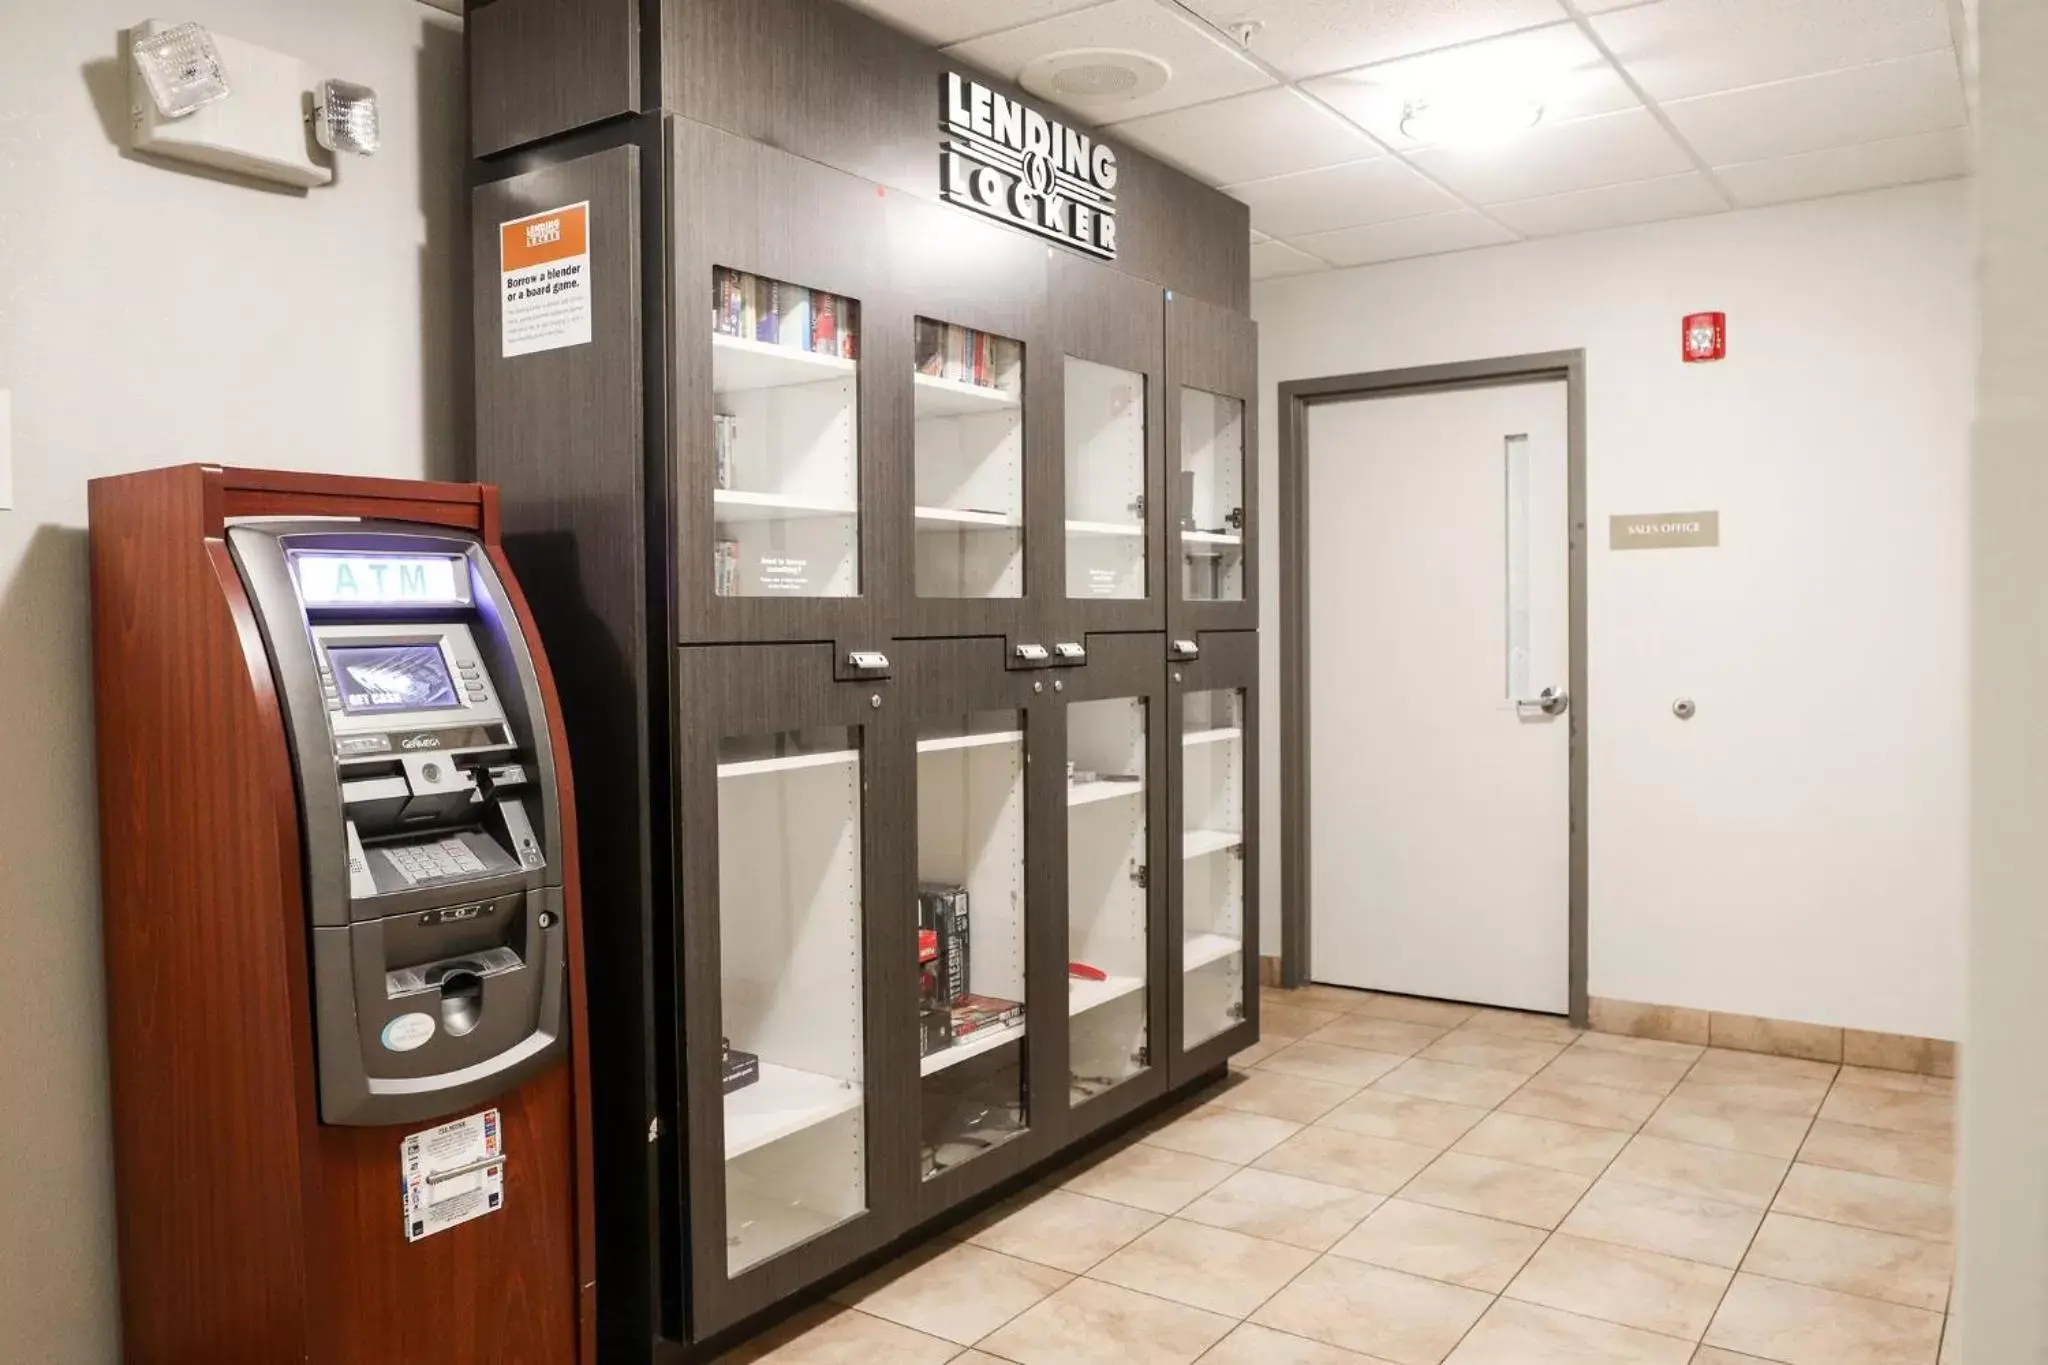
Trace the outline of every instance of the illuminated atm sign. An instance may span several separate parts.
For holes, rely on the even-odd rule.
[[[355,606],[467,606],[471,601],[466,562],[459,558],[440,555],[385,555],[346,553],[300,552],[292,556],[302,601],[309,608]]]
[[[948,72],[943,91],[941,194],[945,201],[1110,261],[1117,256],[1116,186],[1119,172],[1115,150],[971,79]]]

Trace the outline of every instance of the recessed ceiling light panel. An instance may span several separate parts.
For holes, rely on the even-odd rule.
[[[1166,87],[1172,72],[1165,62],[1148,54],[1125,50],[1092,48],[1071,50],[1045,55],[1030,62],[1019,75],[1019,83],[1027,90],[1043,98],[1071,106],[1084,106],[1090,109],[1108,109],[1145,98]]]
[[[1536,125],[1544,115],[1542,103],[1511,91],[1478,89],[1411,96],[1406,102],[1400,128],[1403,135],[1417,144],[1466,148],[1496,146]]]

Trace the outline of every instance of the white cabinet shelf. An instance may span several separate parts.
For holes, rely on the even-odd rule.
[[[863,1101],[863,1089],[840,1080],[762,1061],[758,1081],[724,1096],[725,1151],[728,1161],[859,1108]]]
[[[1184,971],[1191,972],[1227,959],[1241,952],[1241,940],[1217,934],[1210,933],[1197,935],[1186,940],[1184,947]]]
[[[783,521],[809,518],[852,517],[858,515],[858,508],[819,503],[811,500],[780,494],[721,489],[714,491],[714,520],[720,522],[763,521]]]
[[[1014,529],[1022,526],[1022,518],[1014,514],[974,510],[919,506],[915,510],[915,520],[922,525],[972,529]]]
[[[855,361],[747,338],[713,332],[714,391],[722,393],[793,386],[851,377],[858,373]]]
[[[1143,781],[1098,781],[1078,784],[1070,783],[1068,803],[1071,808],[1124,797],[1142,795],[1144,788]]]
[[[915,415],[918,420],[974,415],[1014,410],[1021,406],[1018,396],[1002,389],[919,373],[914,375]]]
[[[974,1034],[967,1039],[941,1051],[922,1057],[920,1064],[920,1076],[929,1076],[1022,1038],[1026,1031],[1026,1022],[1021,1018],[1006,1025]]]
[[[798,754],[764,759],[721,763],[718,768],[718,775],[721,780],[732,778],[791,772],[804,769],[848,765],[857,761],[859,751],[849,749]]]
[[[951,736],[918,741],[917,751],[920,755],[963,749],[1002,745],[1020,744],[1024,738],[1022,730],[1002,731]]]
[[[1240,832],[1199,829],[1186,831],[1183,836],[1183,859],[1192,859],[1243,846],[1245,836]]]
[[[1241,533],[1229,532],[1218,532],[1183,529],[1180,534],[1184,542],[1225,546],[1240,546],[1244,542]]]
[[[1111,975],[1100,981],[1069,977],[1070,991],[1069,1016],[1078,1016],[1143,989],[1144,981],[1137,977]]]
[[[1069,536],[1143,539],[1146,528],[1144,522],[1100,522],[1069,519],[1065,524]]]
[[[1189,747],[1223,742],[1242,738],[1243,732],[1241,727],[1230,726],[1199,730],[1188,732],[1183,735],[1183,745]]]

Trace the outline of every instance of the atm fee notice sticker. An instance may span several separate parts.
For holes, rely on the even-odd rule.
[[[496,1211],[503,1207],[505,1156],[500,1112],[496,1108],[403,1138],[400,1150],[404,1229],[406,1241],[415,1242]]]
[[[589,234],[590,204],[586,201],[500,224],[502,355],[507,358],[588,343],[592,340]]]

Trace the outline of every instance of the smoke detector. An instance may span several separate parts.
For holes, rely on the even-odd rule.
[[[1034,60],[1021,71],[1018,82],[1029,92],[1055,102],[1092,111],[1110,109],[1148,97],[1163,89],[1171,78],[1171,70],[1162,60],[1145,53],[1116,49],[1088,48],[1052,53]]]

